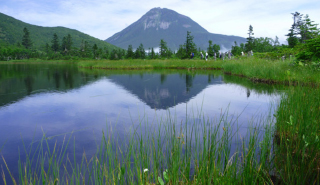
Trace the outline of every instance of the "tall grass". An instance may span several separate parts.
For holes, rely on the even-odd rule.
[[[57,142],[52,149],[49,146],[47,137],[44,133],[42,140],[36,145],[32,145],[29,149],[25,148],[26,153],[25,160],[19,160],[19,177],[12,176],[8,177],[2,175],[4,184],[10,183],[17,184],[255,184],[272,183],[270,173],[273,169],[272,138],[273,132],[271,119],[259,119],[259,125],[251,127],[245,135],[240,135],[237,118],[229,117],[227,110],[214,120],[210,120],[200,113],[181,122],[169,112],[165,117],[157,118],[157,124],[142,120],[137,128],[133,129],[123,143],[108,126],[94,156],[87,156],[84,150],[81,160],[76,160],[75,153],[68,153],[67,147],[75,147],[76,143],[72,143],[72,136],[64,140],[60,148]],[[256,120],[248,120],[256,124]],[[10,167],[5,168],[10,173]]]
[[[226,73],[243,76],[249,78],[254,81],[261,82],[270,83],[293,84],[303,84],[319,86],[320,82],[320,76],[319,69],[311,66],[313,65],[294,65],[292,61],[288,59],[283,61],[281,60],[272,60],[253,57],[239,57],[241,58],[222,60],[219,59],[215,60],[212,59],[207,61],[203,60],[182,60],[178,59],[158,60],[124,60],[114,61],[106,60],[96,61],[98,60],[90,61],[79,61],[77,66],[86,68],[109,69],[186,69],[190,70],[195,69],[221,69]]]
[[[275,162],[277,170],[282,179],[289,184],[320,184],[320,96],[319,98],[320,92],[319,88],[291,87],[282,98],[276,116],[277,118],[275,140],[276,154]]]

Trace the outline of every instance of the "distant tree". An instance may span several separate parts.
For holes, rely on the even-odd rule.
[[[213,50],[215,53],[219,53],[220,49],[220,45],[214,44],[213,46]]]
[[[214,52],[213,45],[211,40],[209,40],[209,47],[207,48],[208,54],[210,57],[214,56]]]
[[[59,48],[59,42],[58,37],[56,33],[54,33],[53,38],[51,42],[52,43],[51,47],[54,52],[60,51],[59,50],[60,46]]]
[[[151,51],[150,58],[153,59],[155,59],[155,53],[153,48],[152,46]]]
[[[164,58],[168,56],[168,51],[167,44],[162,38],[160,41],[159,53],[161,58]]]
[[[273,39],[267,37],[263,38],[265,37],[262,37],[254,39],[254,46],[253,51],[258,52],[271,52],[273,49],[274,48],[273,45],[274,42]]]
[[[68,34],[66,38],[66,48],[69,52],[71,50],[73,43],[72,38],[70,34]]]
[[[293,48],[294,47],[299,43],[299,38],[298,36],[300,32],[300,26],[302,22],[301,23],[302,14],[298,13],[300,12],[294,12],[296,13],[291,13],[293,16],[293,23],[290,29],[289,28],[289,33],[285,36],[288,36],[287,40],[288,42],[289,47]]]
[[[92,56],[92,51],[91,51],[89,43],[87,41],[83,41],[83,39],[80,47],[81,55],[82,57],[86,57],[90,58],[92,57],[91,54]]]
[[[48,54],[50,51],[50,47],[48,43],[46,43],[45,48],[46,53]]]
[[[181,59],[190,58],[190,57],[193,52],[195,56],[197,52],[197,48],[194,42],[193,43],[193,38],[194,38],[191,34],[191,32],[187,31],[187,35],[186,40],[184,44],[179,46],[179,48],[176,54],[177,57]]]
[[[119,59],[123,59],[125,57],[126,53],[127,52],[123,49],[118,48],[120,49],[118,49]]]
[[[254,46],[254,39],[253,34],[254,36],[253,29],[252,25],[249,26],[248,35],[249,35],[247,39],[247,41],[245,45],[246,51],[250,51],[253,50]]]
[[[32,42],[30,37],[30,33],[28,29],[25,27],[23,30],[24,34],[22,40],[22,44],[26,49],[30,49],[32,46]]]
[[[274,42],[274,47],[276,47],[280,45],[279,39],[276,35]]]
[[[236,41],[234,42],[234,46],[232,46],[231,52],[234,56],[238,56],[241,55],[241,51],[242,51],[240,47],[238,45]]]
[[[110,60],[118,60],[119,58],[118,53],[116,49],[113,49],[110,54],[109,57]]]
[[[133,45],[129,45],[128,48],[126,56],[126,58],[132,58],[130,59],[134,58],[134,54],[132,46]]]
[[[187,31],[187,35],[185,45],[186,53],[186,57],[190,57],[189,56],[192,52],[196,53],[197,51],[195,43],[193,41],[194,37],[191,34],[191,32]]]
[[[176,57],[180,58],[180,59],[188,57],[191,57],[189,56],[191,55],[187,56],[186,57],[185,46],[181,45],[179,45],[179,48],[176,54]]]
[[[319,30],[317,29],[317,25],[319,24],[313,24],[314,21],[311,21],[308,14],[306,15],[305,16],[303,20],[302,19],[299,25],[300,36],[300,42],[305,43],[306,40],[312,39],[319,35]]]
[[[98,55],[97,51],[98,53],[98,47],[95,43],[92,48],[93,56],[93,58],[97,58],[97,53]]]
[[[61,47],[61,51],[64,51],[65,53],[68,52],[67,47],[67,38],[65,37],[63,37]]]
[[[135,53],[135,58],[144,59],[145,59],[145,52],[142,42],[136,50]]]

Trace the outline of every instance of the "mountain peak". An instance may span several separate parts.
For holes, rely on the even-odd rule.
[[[157,8],[153,8],[146,13],[138,20],[120,32],[115,34],[106,40],[108,42],[117,46],[127,49],[129,44],[136,48],[142,43],[145,48],[158,47],[161,39],[167,42],[168,47],[174,50],[178,49],[185,41],[187,31],[190,31],[194,37],[194,41],[198,47],[200,47],[205,50],[208,46],[208,41],[212,40],[214,44],[221,44],[226,47],[230,47],[235,40],[239,43],[245,42],[244,38],[239,37],[219,35],[210,33],[190,18],[184,15],[177,13],[176,11],[165,8],[155,7]],[[222,39],[229,37],[229,39]]]

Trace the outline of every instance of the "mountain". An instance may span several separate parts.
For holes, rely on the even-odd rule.
[[[186,16],[180,14],[172,10],[164,8],[153,8],[144,15],[137,21],[132,24],[123,30],[104,40],[108,42],[124,49],[127,49],[130,44],[135,48],[136,48],[142,43],[146,49],[153,47],[155,48],[159,47],[160,41],[162,38],[166,42],[168,47],[173,50],[177,50],[180,45],[184,44],[186,39],[187,31],[191,31],[191,35],[194,36],[194,43],[202,49],[207,49],[209,40],[213,40],[213,44],[217,44],[224,47],[229,48],[233,45],[235,40],[238,44],[246,42],[246,39],[238,36],[230,36],[219,34],[210,33],[190,18]]]
[[[80,47],[82,41],[87,41],[91,47],[92,46],[97,43],[97,46],[102,48],[106,47],[110,50],[112,49],[116,49],[117,47],[106,42],[88,35],[76,30],[63,27],[45,27],[37,26],[26,23],[4,14],[0,13],[0,43],[5,43],[14,44],[18,42],[22,43],[23,32],[24,26],[29,30],[31,39],[33,43],[33,47],[38,49],[46,45],[47,42],[50,46],[53,35],[55,32],[58,36],[60,43],[61,43],[63,37],[67,36],[69,34],[71,35],[73,43],[73,47]]]

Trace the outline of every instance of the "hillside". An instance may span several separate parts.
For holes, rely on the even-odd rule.
[[[62,38],[70,34],[72,38],[73,42],[73,47],[80,47],[82,41],[86,41],[92,46],[96,43],[98,47],[102,48],[106,47],[110,50],[117,47],[113,45],[101,40],[88,35],[76,30],[63,27],[45,27],[37,26],[26,23],[4,14],[0,13],[0,44],[5,42],[10,44],[14,44],[18,42],[22,43],[23,32],[24,26],[29,30],[31,39],[33,43],[33,47],[39,49],[47,43],[51,46],[51,41],[55,32],[58,36],[61,44]]]
[[[127,49],[130,44],[135,48],[136,48],[142,43],[146,49],[152,47],[159,47],[160,40],[163,39],[167,42],[168,47],[174,50],[178,49],[180,44],[181,46],[186,40],[187,31],[191,31],[191,35],[193,35],[195,44],[205,50],[208,46],[208,41],[212,39],[213,44],[217,44],[224,47],[229,48],[234,44],[234,40],[238,43],[242,43],[246,42],[246,39],[241,37],[235,36],[230,36],[219,34],[210,33],[202,27],[197,23],[188,17],[180,14],[172,10],[164,8],[153,8],[144,15],[137,21],[132,24],[123,30],[115,34],[109,38],[104,41],[108,42],[124,49]]]

